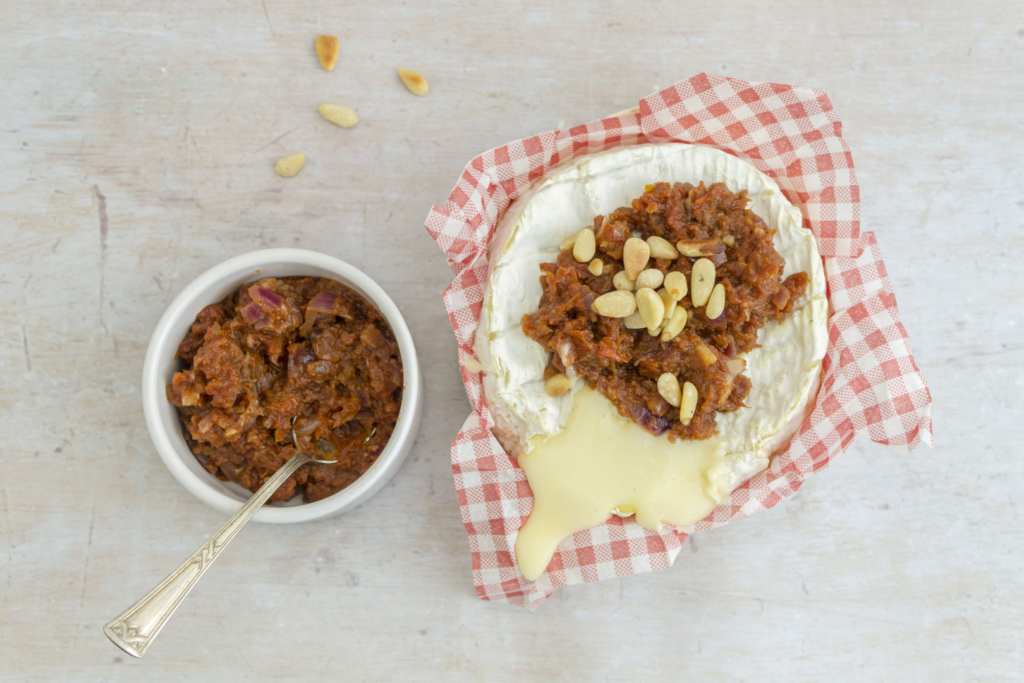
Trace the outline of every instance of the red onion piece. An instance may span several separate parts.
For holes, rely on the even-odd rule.
[[[289,378],[299,376],[298,374],[304,370],[305,364],[315,359],[315,355],[305,343],[300,344],[289,345],[288,364],[287,371]]]
[[[727,358],[735,358],[737,351],[736,345],[734,340],[730,338],[730,340],[728,344],[724,350],[724,353]]]
[[[331,314],[335,303],[337,299],[337,295],[333,292],[329,291],[322,291],[313,297],[307,305],[307,318],[309,311],[314,311],[322,313]]]
[[[375,325],[371,323],[364,327],[360,335],[360,339],[369,347],[375,349],[380,347],[388,341]]]
[[[281,297],[274,292],[264,287],[257,285],[251,286],[248,292],[251,298],[265,310],[279,310],[283,309],[284,303]]]
[[[304,337],[308,337],[311,330],[316,323],[321,320],[327,320],[333,313],[333,308],[338,296],[334,293],[329,291],[323,291],[314,296],[306,306],[306,309],[304,321],[299,330],[300,335]]]
[[[247,324],[254,325],[267,321],[267,316],[256,302],[251,302],[239,310]]]
[[[639,405],[633,405],[629,407],[631,415],[637,424],[650,433],[656,436],[660,435],[668,430],[670,422],[667,418],[656,415],[649,409],[645,406]]]

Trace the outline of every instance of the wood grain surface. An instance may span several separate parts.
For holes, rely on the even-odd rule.
[[[0,680],[9,681],[974,681],[1018,680],[1024,667],[1024,451],[1022,447],[1024,194],[1024,7],[1018,2],[642,2],[313,2],[309,0],[212,0],[208,2],[0,0]],[[673,569],[561,590],[535,613],[476,599],[449,463],[449,444],[469,411],[457,368],[455,347],[440,296],[452,275],[422,225],[431,203],[442,203],[468,159],[509,140],[597,118],[698,71],[824,88],[841,117],[860,180],[864,229],[877,233],[917,360],[932,388],[937,447],[910,453],[860,441],[783,506],[690,540]],[[428,394],[422,428],[411,458],[386,489],[356,511],[320,523],[248,527],[183,604],[143,661],[130,660],[105,640],[100,626],[149,590],[225,520],[177,485],[151,446],[140,407],[141,365],[148,338],[165,306],[196,275],[225,258],[258,248],[294,245],[338,256],[373,276],[398,303],[418,343]],[[319,68],[312,43],[319,32],[341,38],[341,56],[333,74]],[[353,107],[361,123],[346,131],[316,114],[323,101]],[[397,68],[417,69],[431,82],[428,96],[413,97],[397,78]],[[291,180],[273,174],[275,159],[298,151],[308,156],[304,170]]]

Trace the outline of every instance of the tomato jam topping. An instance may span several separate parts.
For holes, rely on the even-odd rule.
[[[186,367],[174,375],[166,397],[178,408],[187,442],[201,464],[220,479],[233,481],[254,492],[295,453],[292,432],[303,452],[338,461],[332,465],[310,464],[299,468],[270,499],[274,501],[288,500],[300,492],[308,502],[322,499],[350,485],[374,463],[394,431],[402,399],[403,371],[398,346],[384,315],[353,290],[328,278],[291,277],[265,280],[244,285],[221,302],[204,308],[176,352]]]
[[[722,182],[706,187],[703,182],[696,186],[686,183],[648,185],[644,194],[627,206],[595,219],[596,256],[603,264],[577,261],[571,247],[563,248],[556,262],[540,264],[543,293],[537,312],[522,318],[523,332],[552,353],[544,374],[545,380],[559,373],[578,377],[612,401],[620,413],[655,435],[668,431],[668,439],[707,439],[717,433],[715,411],[730,412],[741,408],[752,384],[743,373],[745,362],[736,355],[757,348],[757,331],[769,322],[785,319],[810,282],[806,273],[796,273],[783,280],[785,261],[772,245],[774,231],[748,209],[746,191],[732,193]],[[651,255],[642,268],[660,271],[631,280],[618,276],[623,292],[645,282],[661,283],[670,272],[681,272],[686,283],[696,283],[693,264],[703,260],[710,262],[713,283],[723,287],[726,301],[720,314],[709,319],[707,309],[716,306],[714,294],[695,305],[693,284],[681,298],[657,291],[668,308],[679,307],[687,313],[682,331],[672,329],[666,315],[659,326],[650,328],[652,302],[650,294],[634,295],[641,308],[627,318],[625,309],[616,309],[615,317],[599,314],[592,308],[597,297],[615,291],[615,275],[626,270],[623,259],[635,259],[636,249],[625,248],[629,239],[647,241]],[[690,418],[684,396],[681,417],[678,397],[671,404],[658,389],[658,378],[667,373],[676,376],[679,385],[692,384],[698,396]],[[701,298],[707,297],[708,282],[700,282]],[[697,271],[709,272],[704,264]]]

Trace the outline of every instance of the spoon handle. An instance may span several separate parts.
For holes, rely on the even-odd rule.
[[[142,657],[161,629],[191,589],[232,539],[288,477],[301,466],[313,459],[299,451],[290,459],[203,545],[187,560],[144,597],[104,626],[103,631],[110,640],[125,652],[136,658]]]

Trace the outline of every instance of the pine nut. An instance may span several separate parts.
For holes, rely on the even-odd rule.
[[[665,342],[670,341],[680,334],[684,327],[687,321],[687,312],[685,308],[677,306],[668,322],[665,326],[660,337],[660,341]]]
[[[659,296],[651,288],[642,288],[637,290],[635,298],[637,309],[640,313],[648,329],[656,328],[661,325],[664,318],[665,308],[664,304]]]
[[[564,374],[558,373],[548,378],[545,382],[544,387],[547,394],[552,397],[558,397],[566,393],[571,387],[571,382]]]
[[[651,258],[659,259],[675,259],[679,257],[679,252],[669,241],[657,236],[651,236],[647,240],[650,251]]]
[[[332,123],[344,128],[350,128],[357,124],[359,119],[357,113],[350,108],[339,105],[326,103],[321,105],[318,110],[322,117]]]
[[[681,389],[676,375],[666,372],[659,376],[657,383],[658,392],[671,406],[679,408],[681,401]]]
[[[322,67],[328,71],[332,71],[337,63],[340,50],[340,42],[338,38],[330,35],[321,35],[316,38],[315,44],[317,55]]]
[[[575,259],[579,262],[586,263],[595,257],[596,249],[596,239],[593,231],[589,229],[582,229],[579,233],[573,247],[573,254]]]
[[[279,159],[275,165],[275,172],[282,177],[293,177],[301,170],[305,162],[305,155],[300,153]]]
[[[603,267],[604,265],[602,259],[594,258],[588,265],[588,269],[591,274],[595,276],[600,276],[603,272]]]
[[[463,365],[468,372],[475,374],[482,372],[484,368],[480,361],[473,357],[469,356],[463,360]]]
[[[688,426],[695,412],[697,405],[698,393],[696,388],[690,381],[684,383],[682,390],[682,396],[680,408],[680,420],[683,424]]]
[[[650,254],[650,249],[646,242],[636,237],[630,237],[625,243],[623,253],[623,259],[625,271],[628,277],[635,281],[639,275],[645,268],[649,260]]]
[[[678,250],[682,255],[693,258],[721,253],[725,248],[722,242],[714,239],[704,239],[702,240],[682,240],[677,242],[676,246]]]
[[[719,317],[723,314],[725,305],[725,289],[723,283],[718,283],[713,289],[707,302],[705,310],[705,315],[710,319],[715,319]]]
[[[677,302],[669,293],[666,289],[662,288],[656,292],[662,300],[665,307],[664,321],[667,321],[671,318],[677,306]]]
[[[597,313],[606,317],[619,318],[625,318],[637,310],[637,300],[632,292],[618,290],[598,296],[592,304],[592,309]]]
[[[664,275],[657,269],[646,269],[640,273],[636,279],[635,287],[639,289],[643,288],[658,289],[661,285],[664,279]]]
[[[409,91],[418,96],[426,95],[429,89],[429,85],[425,78],[419,73],[415,71],[403,69],[399,69],[398,73],[403,83]]]
[[[727,235],[722,238],[722,240],[726,245],[726,246],[731,248],[735,247],[736,243],[735,237],[731,235]]]
[[[576,241],[582,230],[580,230],[561,241],[559,245],[560,250],[568,250],[572,249]]]
[[[672,271],[667,274],[664,281],[665,289],[678,301],[687,295],[688,291],[688,285],[686,277],[682,272],[676,271]]]
[[[711,349],[708,345],[702,342],[698,342],[694,348],[695,352],[704,366],[710,366],[718,361],[718,357]]]
[[[636,311],[622,320],[626,328],[633,330],[646,328],[646,324],[644,322],[642,317],[638,311]]]
[[[726,365],[730,374],[734,376],[741,374],[744,370],[746,366],[746,361],[743,359],[735,358],[728,361]]]
[[[695,262],[692,269],[691,278],[691,300],[694,306],[704,306],[707,302],[714,286],[715,276],[715,266],[710,260],[702,258]]]
[[[616,290],[620,290],[632,292],[635,291],[635,281],[630,279],[626,274],[625,271],[618,271],[613,277],[613,284]]]

